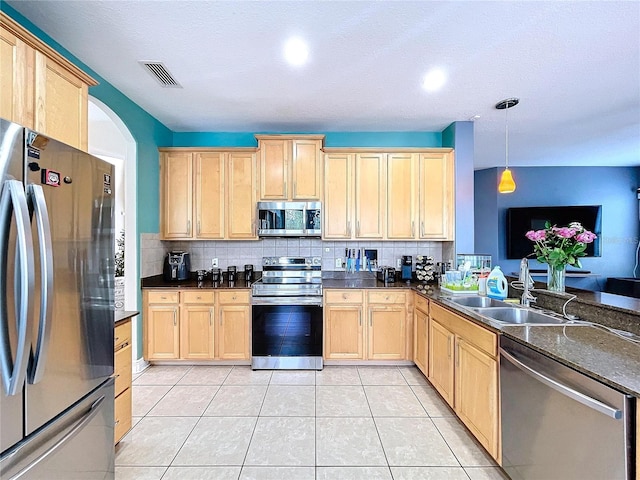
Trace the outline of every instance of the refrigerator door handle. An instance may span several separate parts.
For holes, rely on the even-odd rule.
[[[4,185],[0,199],[0,301],[3,307],[0,311],[0,364],[3,385],[7,395],[14,396],[22,391],[28,363],[30,350],[30,337],[33,305],[30,296],[34,286],[34,271],[33,244],[25,192],[22,182],[15,180],[7,180]],[[17,335],[15,358],[12,358],[12,354],[8,328],[7,299],[7,287],[6,283],[7,269],[8,241],[11,224],[12,210],[15,216],[16,238],[16,276],[15,281],[17,298],[15,300]]]
[[[41,274],[40,308],[38,330],[33,362],[29,371],[28,379],[29,383],[34,384],[39,382],[44,374],[46,361],[50,338],[53,297],[53,250],[49,217],[43,189],[40,185],[29,184],[27,188],[27,195],[33,208],[37,228]]]
[[[61,447],[70,440],[78,433],[99,413],[101,404],[104,402],[106,396],[102,396],[93,403],[87,413],[84,414],[74,425],[70,426],[70,430],[59,440],[45,452],[35,460],[9,479],[10,480],[16,480],[21,478],[40,463],[54,453]]]

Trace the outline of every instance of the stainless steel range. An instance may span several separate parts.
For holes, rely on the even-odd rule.
[[[264,257],[262,263],[262,278],[252,285],[252,369],[322,369],[322,336],[323,326],[321,257]]]

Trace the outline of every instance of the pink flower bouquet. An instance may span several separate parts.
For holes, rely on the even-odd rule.
[[[531,230],[525,234],[528,239],[534,242],[534,252],[539,262],[546,263],[555,268],[563,267],[567,265],[575,266],[581,269],[581,265],[578,257],[585,256],[585,252],[587,244],[592,243],[597,237],[594,233],[585,229],[579,222],[571,222],[569,226],[563,227],[552,226],[546,221],[544,230]]]

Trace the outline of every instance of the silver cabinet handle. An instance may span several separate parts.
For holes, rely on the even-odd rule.
[[[363,312],[359,311],[359,326],[362,326],[362,313]]]
[[[210,309],[210,316],[209,314],[210,320],[210,326],[213,326],[213,309]]]
[[[423,238],[425,234],[424,227],[424,221],[421,221],[421,235]]]
[[[351,234],[351,222],[349,219],[347,222],[347,234],[350,238]]]
[[[285,200],[288,196],[288,193],[287,182],[285,179],[284,186],[284,192]]]
[[[190,235],[191,235],[191,220],[187,220],[187,234]]]
[[[456,343],[455,346],[455,360],[456,366],[458,366],[459,368],[460,362],[460,352],[459,343]]]
[[[415,221],[412,221],[411,232],[412,232],[411,235],[413,237],[415,237]]]
[[[361,221],[357,220],[356,225],[356,236],[360,237],[360,222]]]
[[[449,335],[447,335],[447,357],[450,358],[451,358],[451,336]]]
[[[548,377],[526,365],[504,350],[500,349],[501,356],[523,372],[528,375],[556,391],[584,405],[610,417],[616,419],[622,419],[623,415],[622,411],[609,406],[595,399],[573,389],[553,379]]]
[[[297,192],[297,182],[294,182],[293,189],[293,198],[296,198]]]
[[[201,231],[201,223],[199,219],[197,222],[197,235],[200,235]]]
[[[40,463],[50,456],[79,433],[99,412],[105,397],[103,396],[91,405],[91,406],[88,412],[72,426],[72,428],[56,443],[34,461],[11,478],[11,480],[18,480]]]
[[[26,373],[30,351],[30,333],[32,329],[33,305],[30,296],[34,288],[34,272],[33,243],[25,191],[22,183],[17,180],[8,180],[4,184],[0,198],[0,294],[5,299],[1,302],[8,307],[14,303],[16,310],[17,341],[15,353],[15,359],[11,357],[9,330],[9,319],[5,308],[0,309],[0,346],[4,347],[0,350],[0,365],[4,387],[6,394],[12,396],[17,395],[21,391]],[[16,302],[11,302],[7,302],[7,284],[8,243],[12,216],[15,216],[16,237],[15,282],[17,295]]]
[[[177,310],[174,309],[173,312],[173,322],[174,326],[177,326]]]
[[[32,384],[38,383],[44,374],[47,355],[50,339],[54,284],[53,265],[53,251],[49,215],[42,186],[30,184],[27,189],[28,199],[32,202],[38,237],[41,273],[40,314],[37,338],[33,365],[29,372],[28,381]]]

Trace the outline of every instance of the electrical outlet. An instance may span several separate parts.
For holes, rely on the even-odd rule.
[[[215,268],[219,266],[218,259],[219,258],[213,258],[212,261],[212,267]]]
[[[340,258],[336,258],[335,261],[335,268],[341,269],[342,267],[342,259]]]

